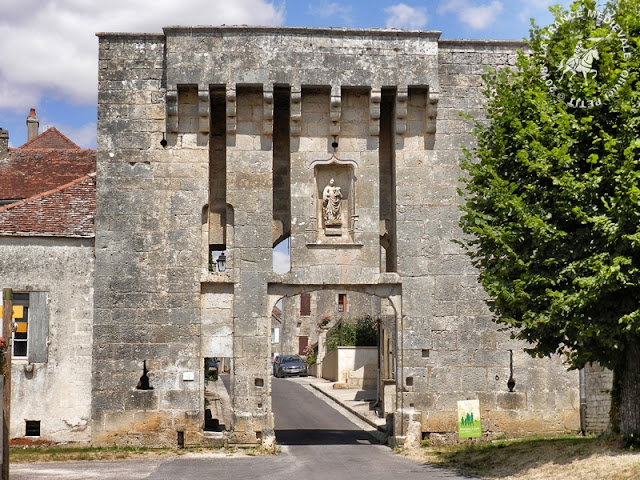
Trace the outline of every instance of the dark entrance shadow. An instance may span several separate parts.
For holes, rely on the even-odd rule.
[[[305,429],[298,430],[275,430],[277,444],[284,445],[370,445],[379,443],[375,438],[364,431],[354,430]]]

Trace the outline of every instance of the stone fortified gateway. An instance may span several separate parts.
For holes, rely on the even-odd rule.
[[[456,401],[480,399],[484,436],[563,432],[579,429],[579,373],[566,371],[557,359],[533,360],[493,324],[470,261],[452,240],[459,237],[458,161],[462,145],[470,144],[469,125],[458,112],[482,116],[481,75],[485,65],[513,66],[518,42],[439,41],[439,33],[384,30],[228,27],[168,27],[162,35],[99,33],[99,94],[92,430],[94,443],[175,445],[178,437],[190,444],[203,443],[203,358],[230,357],[233,416],[229,441],[240,445],[272,442],[274,421],[271,407],[270,346],[271,310],[279,299],[313,291],[334,290],[363,293],[381,298],[393,313],[383,327],[386,333],[380,381],[385,413],[391,416],[394,436],[402,443],[409,421],[420,421],[424,435],[432,439],[456,439]],[[291,270],[285,274],[273,273],[271,248],[288,238],[291,242]],[[226,252],[226,271],[210,271],[211,252]],[[513,372],[516,391],[508,391],[507,382]]]

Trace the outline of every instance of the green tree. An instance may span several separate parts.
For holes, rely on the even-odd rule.
[[[340,320],[337,326],[330,331],[327,336],[327,341],[328,351],[333,350],[339,346],[378,346],[378,321],[370,315],[366,315],[355,320],[356,321],[347,322]]]
[[[527,49],[519,52],[516,67],[490,70],[484,77],[487,101],[486,118],[474,120],[475,148],[466,152],[461,164],[465,171],[461,227],[468,237],[462,242],[477,269],[497,322],[510,326],[513,337],[529,342],[528,352],[535,356],[563,355],[572,369],[595,361],[613,370],[611,425],[613,432],[636,437],[640,432],[640,84],[639,79],[640,25],[640,0],[619,0],[598,8],[592,0],[575,1],[566,12],[559,5],[551,8],[556,23],[543,28],[532,24]]]

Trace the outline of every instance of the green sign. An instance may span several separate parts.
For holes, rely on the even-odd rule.
[[[474,400],[457,401],[458,427],[459,438],[467,438],[480,437],[482,433],[479,404],[479,400]]]

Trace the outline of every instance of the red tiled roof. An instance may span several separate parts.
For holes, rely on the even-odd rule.
[[[79,147],[56,129],[55,127],[52,127],[18,148],[21,150],[28,149],[74,149],[79,150]]]
[[[94,237],[94,224],[96,200],[96,185],[95,173],[76,179],[66,184],[24,200],[0,208],[0,235],[39,236],[90,237]]]
[[[9,155],[4,159],[0,160],[0,200],[14,200],[25,199],[68,183],[73,180],[96,171],[96,149],[80,149],[72,143],[74,148],[30,148],[9,149]],[[34,142],[46,134],[31,140]],[[34,146],[30,141],[27,145]]]

